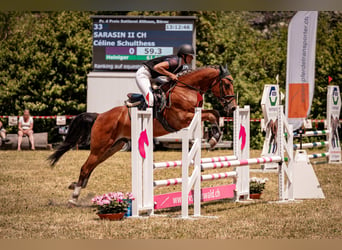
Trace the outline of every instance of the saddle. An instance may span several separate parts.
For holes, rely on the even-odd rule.
[[[171,133],[172,132],[176,132],[176,129],[172,128],[168,123],[164,117],[164,110],[169,104],[170,91],[175,84],[174,82],[171,82],[167,79],[160,77],[152,80],[152,86],[154,101],[153,113],[153,117],[159,121],[163,125],[164,129]],[[128,100],[125,101],[125,105],[129,108],[136,107],[140,110],[146,110],[147,106],[143,95],[138,93],[127,93]]]

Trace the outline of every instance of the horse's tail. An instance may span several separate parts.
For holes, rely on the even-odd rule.
[[[89,113],[85,112],[80,114],[73,119],[68,129],[68,132],[64,141],[56,150],[55,152],[48,157],[48,159],[50,162],[51,166],[54,166],[62,156],[62,155],[68,151],[77,144],[82,144],[86,143],[89,139],[92,127],[98,115],[97,113]]]

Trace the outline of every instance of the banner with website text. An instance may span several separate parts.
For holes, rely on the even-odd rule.
[[[315,79],[315,61],[316,39],[317,22],[318,12],[316,11],[299,11],[291,20],[288,30],[287,64],[286,87],[286,106],[285,111],[289,123],[293,125],[294,130],[299,129],[302,125],[304,120],[310,113],[311,105],[314,93]]]

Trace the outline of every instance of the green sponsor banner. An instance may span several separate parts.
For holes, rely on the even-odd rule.
[[[144,61],[156,58],[159,55],[106,55],[105,59],[108,60],[116,60],[123,61],[121,60],[135,61],[139,60]]]

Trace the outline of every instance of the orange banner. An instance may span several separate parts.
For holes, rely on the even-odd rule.
[[[288,118],[306,118],[308,113],[309,106],[309,83],[290,83],[289,86],[289,101]]]

